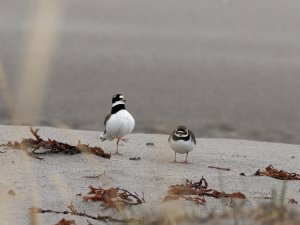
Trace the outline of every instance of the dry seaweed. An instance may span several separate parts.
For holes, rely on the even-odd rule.
[[[13,142],[9,142],[5,144],[0,145],[0,147],[7,147],[17,149],[25,150],[29,154],[35,158],[40,159],[44,159],[40,157],[40,155],[51,154],[56,154],[60,153],[65,154],[72,155],[81,153],[83,151],[91,152],[101,157],[110,159],[111,154],[106,153],[99,147],[90,147],[89,145],[81,144],[79,140],[77,146],[69,145],[70,144],[60,142],[52,139],[44,140],[40,137],[38,133],[39,129],[34,129],[30,126],[30,131],[35,138],[36,139],[29,138],[25,138],[20,142],[17,141]],[[37,151],[42,148],[43,148],[43,151]],[[29,149],[34,149],[30,152]]]
[[[206,201],[203,197],[195,196],[191,197],[193,196],[179,195],[167,195],[164,199],[163,201],[177,200],[181,199],[194,202],[194,203],[198,205],[199,204],[203,205],[207,202]]]
[[[294,173],[290,173],[283,170],[280,170],[276,169],[271,165],[270,165],[265,168],[265,171],[260,171],[260,169],[255,172],[254,176],[266,176],[271,177],[276,179],[285,180],[300,180],[300,174]]]
[[[83,201],[86,202],[90,200],[93,201],[98,201],[102,202],[104,207],[106,208],[110,208],[121,209],[129,205],[136,205],[141,204],[145,202],[144,197],[143,195],[141,199],[136,193],[134,194],[124,189],[118,188],[112,188],[106,189],[100,188],[96,188],[92,186],[89,186],[90,191],[87,196],[83,196]]]
[[[103,149],[99,147],[95,146],[96,147],[90,147],[90,146],[85,144],[81,144],[81,143],[79,140],[78,143],[76,147],[82,151],[92,152],[93,153],[98,156],[108,159],[112,158],[110,153],[105,153]]]
[[[15,196],[16,194],[17,193],[13,190],[9,190],[8,193],[10,195]]]
[[[75,220],[67,220],[63,218],[64,219],[62,219],[57,223],[54,225],[76,225]]]
[[[298,202],[294,199],[290,199],[288,202],[288,203],[293,204],[298,204]]]
[[[246,196],[240,192],[235,192],[230,194],[212,189],[208,189],[208,184],[206,180],[202,177],[199,182],[193,182],[189,180],[187,180],[185,184],[179,185],[172,185],[169,187],[168,194],[164,199],[164,201],[180,199],[183,199],[195,202],[195,203],[204,205],[203,204],[207,201],[203,198],[205,196],[217,198],[231,198],[246,199]]]

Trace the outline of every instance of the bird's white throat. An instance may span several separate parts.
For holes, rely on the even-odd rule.
[[[175,132],[174,135],[177,137],[186,137],[190,134],[186,133],[187,134],[177,133]]]
[[[124,105],[125,103],[122,101],[118,101],[114,103],[113,102],[112,107],[113,107],[117,105],[121,105],[120,104]]]

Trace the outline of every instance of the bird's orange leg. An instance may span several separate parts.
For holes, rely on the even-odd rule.
[[[186,159],[184,163],[188,164],[187,159],[188,157],[188,153],[186,153]]]
[[[121,153],[119,153],[118,149],[119,151],[119,142],[121,139],[122,138],[117,138],[117,147],[116,152],[112,155],[121,155]]]
[[[175,159],[171,162],[175,163],[177,162],[176,159],[176,152],[173,153],[175,153],[174,158]]]

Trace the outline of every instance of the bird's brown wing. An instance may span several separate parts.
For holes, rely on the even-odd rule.
[[[107,122],[111,116],[111,114],[110,114],[106,116],[104,122],[105,130],[104,131],[104,135],[106,132],[106,124]]]
[[[194,134],[190,129],[189,131],[190,135],[192,140],[192,143],[193,141],[196,146],[196,139]]]
[[[175,132],[175,131],[176,130],[172,131],[168,139],[168,141],[169,143],[172,137]]]
[[[105,127],[107,122],[111,116],[111,114],[110,114],[106,116],[104,122]]]

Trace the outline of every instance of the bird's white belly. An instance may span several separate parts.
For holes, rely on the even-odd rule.
[[[195,146],[195,144],[190,141],[186,141],[180,140],[174,141],[172,138],[169,143],[171,147],[176,153],[183,154],[187,153],[193,150]]]
[[[126,135],[131,133],[134,128],[135,124],[135,121],[129,112],[125,110],[121,110],[116,114],[111,115],[110,119],[107,122],[106,127],[106,131],[109,136],[114,137],[122,137]]]

